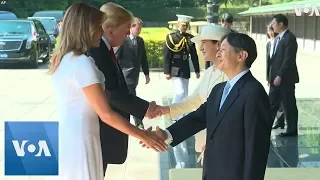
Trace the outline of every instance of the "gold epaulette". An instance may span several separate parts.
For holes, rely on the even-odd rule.
[[[187,40],[184,36],[176,45],[174,42],[172,36],[172,34],[175,34],[173,33],[168,34],[167,36],[169,39],[171,46],[168,44],[168,39],[166,39],[166,45],[168,48],[170,50],[174,52],[180,52],[187,43]]]

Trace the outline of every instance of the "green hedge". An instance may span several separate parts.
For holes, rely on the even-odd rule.
[[[163,66],[163,42],[165,41],[153,40],[148,40],[144,42],[146,43],[145,44],[147,55],[148,60],[149,68],[162,68]]]
[[[149,28],[145,27],[144,29],[143,27],[140,35],[144,40],[146,49],[149,68],[163,68],[163,45],[166,35],[170,32],[167,28],[163,27],[159,28]]]

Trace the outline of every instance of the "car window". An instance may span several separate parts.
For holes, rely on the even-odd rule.
[[[31,34],[31,26],[29,22],[10,21],[0,21],[0,34],[6,33],[7,34]]]
[[[61,12],[35,12],[33,16],[34,17],[55,17],[57,20],[62,19],[63,15],[63,13]]]
[[[54,29],[54,27],[53,20],[49,19],[39,19],[44,27],[47,31],[53,31]]]
[[[16,15],[12,13],[0,13],[0,19],[17,19]]]
[[[44,28],[41,23],[42,22],[36,21],[35,20],[35,25],[37,30],[37,34],[38,33],[42,35],[46,33],[46,32]]]

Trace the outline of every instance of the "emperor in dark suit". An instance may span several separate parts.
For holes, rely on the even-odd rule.
[[[218,53],[219,64],[217,67],[227,75],[230,80],[226,82],[216,85],[212,90],[210,95],[205,103],[200,106],[197,110],[189,114],[168,128],[164,131],[157,131],[158,135],[168,139],[172,146],[175,146],[189,137],[206,128],[207,128],[206,145],[203,166],[203,179],[208,180],[263,180],[264,176],[269,152],[271,128],[272,126],[270,114],[271,110],[268,96],[262,85],[252,75],[249,69],[257,56],[256,44],[253,39],[244,34],[236,33],[231,33],[222,38],[221,50]]]
[[[195,44],[189,40],[194,36],[186,32],[189,27],[189,23],[192,17],[183,15],[177,15],[179,23],[179,30],[169,33],[166,37],[164,44],[163,52],[164,58],[164,73],[167,79],[172,79],[174,85],[175,91],[175,95],[172,103],[180,102],[181,101],[188,96],[188,87],[190,76],[190,70],[189,61],[190,55],[194,67],[197,78],[201,77],[199,73],[200,71],[198,57],[196,50]]]
[[[297,136],[298,112],[295,95],[295,84],[299,82],[299,76],[296,63],[296,59],[297,51],[298,47],[295,35],[288,29],[288,21],[287,17],[282,14],[277,14],[272,21],[272,26],[275,32],[279,33],[276,40],[275,45],[274,51],[272,56],[267,63],[267,67],[268,71],[267,78],[270,85],[269,97],[272,109],[272,121],[275,118],[280,105],[284,113],[284,116],[287,122],[287,128],[286,133],[282,133],[281,136]],[[283,127],[284,125],[284,121],[277,121],[274,128]]]
[[[130,93],[136,95],[136,88],[138,84],[139,80],[140,69],[142,68],[144,74],[146,78],[146,84],[148,84],[150,80],[149,73],[149,69],[146,52],[144,41],[139,35],[141,31],[142,24],[142,20],[136,17],[135,17],[131,26],[130,30],[130,34],[125,40],[123,45],[118,48],[117,53],[117,58],[122,69],[123,74]],[[143,129],[145,128],[141,119],[134,117],[135,125]]]

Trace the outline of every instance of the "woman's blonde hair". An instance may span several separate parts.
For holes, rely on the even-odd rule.
[[[105,14],[98,9],[81,2],[78,2],[71,5],[67,10],[64,16],[61,34],[60,35],[60,41],[59,46],[56,51],[50,59],[50,63],[49,74],[53,74],[55,72],[61,61],[63,56],[69,52],[73,51],[75,55],[85,54],[87,53],[92,44],[92,38],[94,33],[102,30],[101,26],[105,19]]]
[[[104,30],[105,32],[107,28],[115,28],[129,21],[133,21],[133,17],[132,13],[127,10],[123,7],[117,4],[110,2],[105,4],[99,9],[106,14],[107,18],[103,24],[102,26]]]

